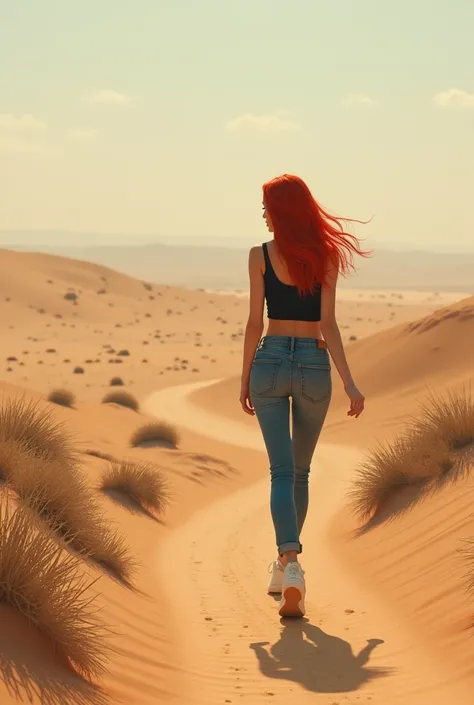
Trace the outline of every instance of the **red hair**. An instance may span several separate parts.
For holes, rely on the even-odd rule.
[[[372,252],[361,250],[358,237],[344,231],[343,224],[349,222],[365,222],[347,218],[338,218],[326,212],[316,201],[306,183],[299,177],[288,174],[284,174],[269,181],[263,185],[263,194],[264,204],[273,225],[275,243],[279,252],[285,261],[291,278],[301,295],[312,292],[316,284],[323,284],[326,279],[328,267],[331,263],[341,273],[346,274],[354,268],[353,255],[369,256]]]

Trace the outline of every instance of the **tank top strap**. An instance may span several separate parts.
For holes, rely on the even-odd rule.
[[[267,243],[263,243],[262,246],[265,264],[265,273],[269,273],[273,271],[273,268],[269,256]]]

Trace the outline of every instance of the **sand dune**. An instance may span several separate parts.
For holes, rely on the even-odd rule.
[[[118,377],[125,387],[141,397],[149,393],[151,380],[153,389],[202,379],[227,378],[239,371],[242,340],[247,313],[247,302],[243,297],[188,290],[140,281],[102,266],[46,254],[13,252],[0,249],[0,266],[3,273],[0,283],[0,312],[6,333],[0,340],[0,359],[4,361],[3,376],[8,381],[47,393],[53,386],[70,388],[82,401],[99,401],[113,377]],[[342,294],[339,306],[339,321],[344,340],[364,338],[376,331],[432,313],[442,306],[448,295],[389,292],[353,292],[352,299]]]
[[[356,700],[392,703],[421,703],[470,702],[469,689],[464,680],[452,677],[455,664],[439,650],[434,655],[429,638],[404,619],[404,610],[394,608],[384,589],[378,596],[366,575],[346,570],[351,549],[345,534],[341,540],[341,521],[332,522],[343,504],[354,466],[361,459],[361,449],[323,444],[318,449],[312,481],[315,493],[305,535],[305,566],[313,594],[309,596],[308,622],[282,625],[275,618],[275,602],[264,594],[262,572],[272,540],[268,519],[268,479],[219,501],[197,514],[165,544],[163,584],[175,606],[174,615],[182,645],[178,663],[186,677],[182,698],[197,703],[230,702],[237,695],[250,703],[283,702],[292,692],[299,702],[327,702],[325,695],[345,692],[348,703]],[[211,424],[212,411],[204,412],[187,397],[195,386],[160,391],[146,403],[150,409],[165,403],[173,420],[180,418],[183,426],[213,437],[226,436],[237,446],[262,447],[261,435],[243,424],[217,417]],[[384,556],[382,575],[389,581],[398,567],[377,537],[378,553]],[[467,634],[464,645],[457,644],[464,655],[463,664],[455,673],[467,677]],[[463,593],[458,571],[450,577],[458,598]],[[398,591],[403,589],[407,573],[399,571]],[[465,603],[462,598],[456,613],[457,625]],[[415,559],[403,553],[409,571]],[[406,546],[399,536],[394,551]],[[443,634],[443,629],[432,628],[430,636]],[[379,562],[372,563],[370,575],[379,570]],[[421,594],[412,594],[412,608]],[[166,567],[176,561],[176,570],[171,572]],[[371,558],[364,552],[364,568]],[[446,602],[453,598],[452,590],[446,596]],[[437,542],[433,553],[439,555]],[[444,623],[451,622],[447,612]],[[396,600],[396,590],[389,595]],[[418,570],[425,580],[430,578]]]
[[[343,295],[339,302],[339,318],[348,353],[357,380],[367,396],[367,412],[357,421],[345,418],[346,401],[336,377],[333,404],[314,466],[312,508],[303,539],[309,590],[307,619],[294,625],[280,623],[275,602],[265,594],[266,571],[274,550],[268,508],[268,468],[255,421],[245,416],[238,408],[238,374],[247,303],[243,297],[175,288],[139,281],[100,266],[58,257],[1,250],[0,310],[5,330],[0,343],[4,364],[0,390],[0,405],[19,398],[33,399],[71,432],[85,486],[95,499],[97,516],[121,535],[137,566],[130,584],[118,581],[98,564],[79,557],[79,570],[84,579],[99,579],[96,598],[112,649],[103,680],[80,677],[21,615],[2,604],[0,647],[0,704],[30,701],[34,705],[196,703],[246,702],[252,705],[293,700],[325,704],[365,702],[423,705],[470,704],[473,683],[469,635],[473,609],[462,574],[468,569],[458,550],[463,538],[474,536],[471,508],[472,480],[465,477],[355,538],[358,523],[348,511],[346,495],[357,465],[376,440],[391,439],[428,390],[459,389],[472,377],[474,298],[451,303],[446,297],[395,292]],[[155,470],[165,482],[170,502],[157,506],[122,485],[104,486],[105,475],[125,462]],[[156,423],[166,425],[138,445],[132,439],[138,430]],[[121,395],[104,404],[104,396],[112,391]],[[165,431],[167,423],[176,428],[176,438]],[[58,390],[54,403],[46,400],[52,389]]]
[[[425,398],[428,390],[458,389],[474,375],[474,297],[469,297],[407,323],[402,323],[356,341],[347,345],[347,356],[357,383],[367,398],[366,410],[355,424],[344,416],[346,398],[337,373],[333,373],[334,393],[324,432],[326,440],[338,440],[342,432],[345,441],[358,445],[364,444],[376,435],[383,438],[391,435],[406,415],[417,408],[417,403]],[[239,395],[240,380],[237,375],[195,393],[192,400],[206,407],[214,405],[215,399],[219,398],[219,413],[253,426],[252,417],[246,417],[235,402]]]

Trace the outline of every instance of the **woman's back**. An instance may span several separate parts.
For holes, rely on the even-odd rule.
[[[316,284],[313,292],[302,296],[292,281],[286,263],[278,254],[274,241],[262,245],[262,269],[264,277],[265,295],[267,306],[268,324],[267,335],[297,336],[315,338],[321,338],[320,322],[321,318],[321,286]]]

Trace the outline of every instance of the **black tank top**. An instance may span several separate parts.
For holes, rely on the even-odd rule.
[[[317,322],[321,320],[321,286],[316,284],[314,292],[301,297],[296,286],[285,284],[279,280],[272,266],[266,242],[262,245],[265,262],[264,284],[268,318],[275,320],[287,320]]]

